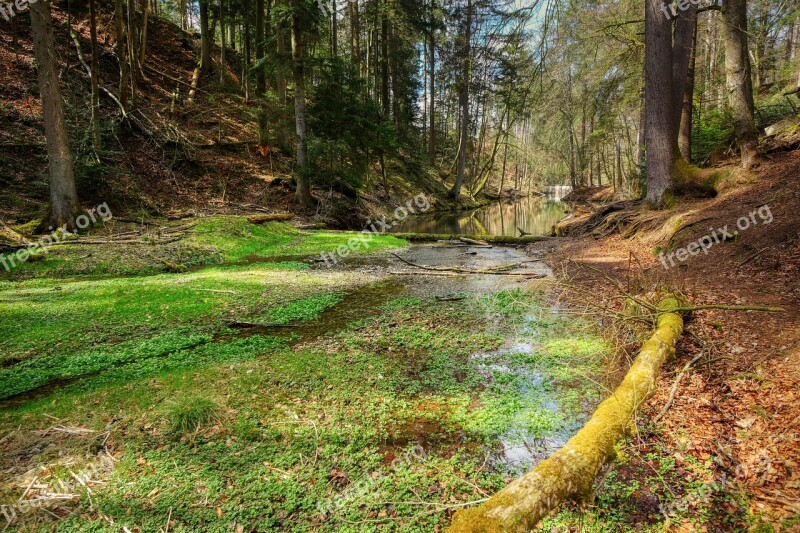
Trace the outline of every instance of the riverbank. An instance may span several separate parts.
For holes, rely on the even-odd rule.
[[[620,285],[630,294],[648,297],[664,289],[677,290],[696,304],[766,305],[786,308],[782,315],[712,310],[694,312],[675,359],[660,378],[658,392],[638,418],[638,434],[621,448],[619,462],[604,480],[596,501],[585,513],[570,509],[545,523],[552,525],[581,522],[590,530],[605,530],[609,527],[661,528],[667,525],[683,530],[721,530],[792,531],[798,527],[800,493],[796,465],[800,463],[800,409],[795,399],[800,398],[800,262],[799,247],[800,153],[792,152],[767,162],[751,174],[727,167],[719,195],[713,199],[680,199],[673,209],[658,212],[608,211],[607,217],[591,218],[595,211],[580,212],[570,220],[571,233],[585,235],[534,246],[536,250],[550,250],[547,261],[570,286],[573,304],[586,305],[591,294],[593,312],[612,328],[615,317],[595,311],[597,307],[620,311]],[[705,254],[700,244],[713,242]],[[720,238],[725,227],[732,238]]]

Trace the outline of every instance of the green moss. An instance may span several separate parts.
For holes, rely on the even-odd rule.
[[[188,236],[180,241],[166,244],[156,244],[150,237],[144,236],[140,244],[52,246],[40,261],[24,263],[9,273],[0,270],[0,279],[28,279],[34,277],[97,276],[142,275],[162,273],[180,273],[211,266],[255,264],[285,258],[285,262],[273,268],[299,270],[307,269],[306,259],[325,253],[332,254],[359,234],[350,232],[303,232],[286,223],[272,222],[260,225],[250,224],[245,217],[228,216],[201,219],[196,227],[188,231]],[[360,246],[351,253],[364,254],[404,246],[407,242],[389,235],[379,235],[372,238],[368,247]]]

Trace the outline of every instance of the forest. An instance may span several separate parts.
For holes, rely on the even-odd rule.
[[[125,532],[522,532],[800,532],[800,2],[786,0],[0,0],[0,527],[2,531]]]

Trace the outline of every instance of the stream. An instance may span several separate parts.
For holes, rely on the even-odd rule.
[[[562,219],[567,212],[567,206],[560,200],[572,189],[559,186],[548,187],[544,196],[530,196],[515,201],[507,200],[499,200],[475,210],[455,212],[439,212],[410,217],[392,229],[394,233],[417,233],[462,235],[520,236],[519,230],[534,236],[549,235],[554,225]]]

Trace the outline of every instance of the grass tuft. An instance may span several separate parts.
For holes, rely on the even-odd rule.
[[[195,434],[201,427],[211,425],[219,421],[221,408],[219,404],[207,398],[192,395],[168,402],[164,413],[169,423],[169,433],[177,437]]]

